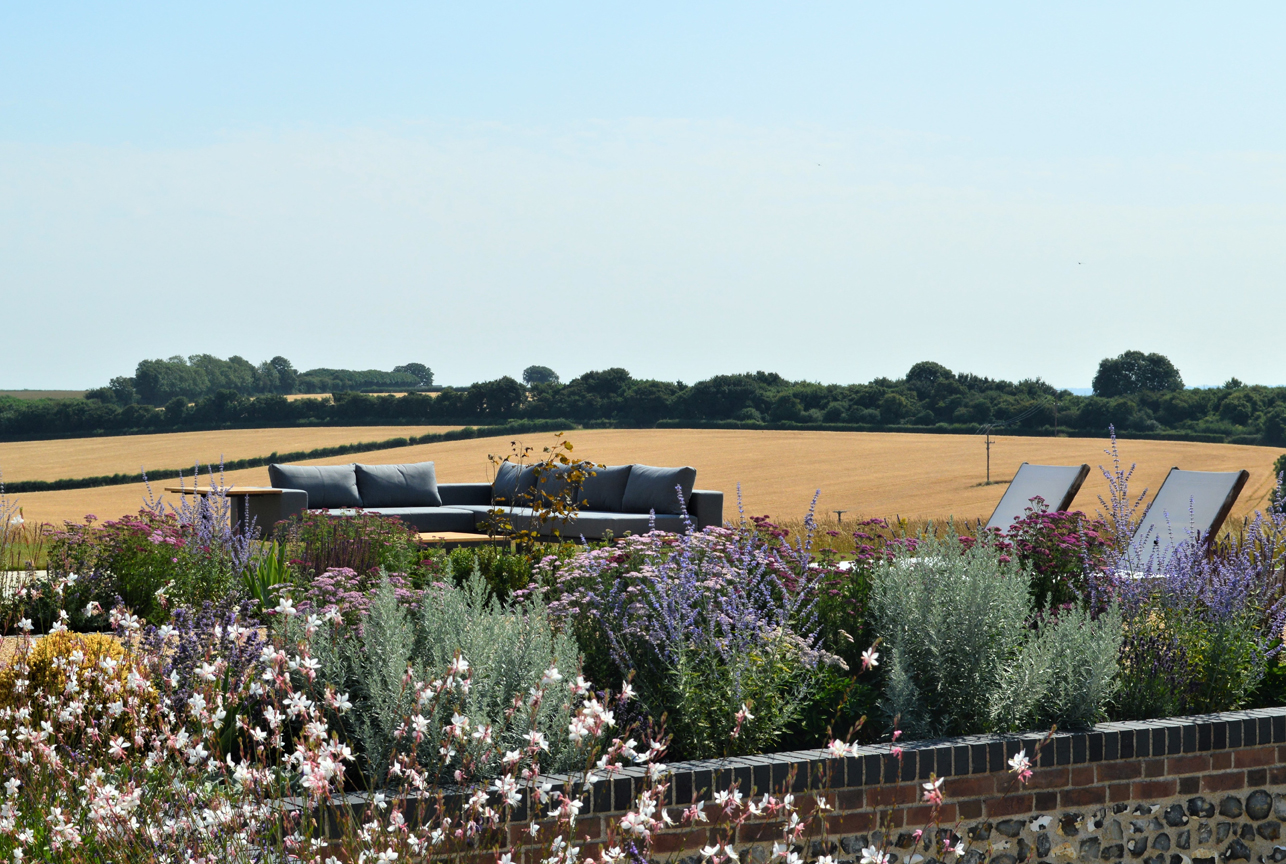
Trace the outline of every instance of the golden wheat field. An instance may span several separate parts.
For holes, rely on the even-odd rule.
[[[587,430],[565,433],[580,457],[608,464],[631,462],[659,465],[691,465],[698,469],[697,487],[726,491],[725,517],[735,515],[738,483],[747,513],[794,521],[804,514],[815,491],[820,489],[819,516],[843,508],[845,522],[865,516],[974,519],[988,517],[1005,489],[1003,485],[984,486],[985,452],[982,438],[967,436],[797,431],[699,430]],[[1263,507],[1272,486],[1272,464],[1280,450],[1252,446],[1127,440],[1120,443],[1122,460],[1139,464],[1130,488],[1136,495],[1146,487],[1155,491],[1171,466],[1197,470],[1249,470],[1252,476],[1233,513],[1237,517]],[[992,445],[992,478],[1010,478],[1022,461],[1051,464],[1090,464],[1093,469],[1073,506],[1093,514],[1107,485],[1097,466],[1110,464],[1104,452],[1107,440],[1087,439],[1000,437]],[[314,464],[436,461],[439,483],[489,480],[488,454],[508,452],[508,439],[494,438],[438,443],[318,460]],[[20,495],[26,518],[55,522],[78,519],[88,512],[107,519],[137,509],[145,492],[141,484],[125,486]],[[255,453],[317,446],[336,430],[282,430],[276,439],[264,438]],[[267,468],[229,472],[227,481],[248,485],[267,485]],[[551,433],[522,436],[523,443],[540,449],[556,440]],[[215,439],[204,441],[207,447],[230,449]],[[362,427],[363,439],[375,437],[373,427]],[[230,442],[240,433],[226,433]]]
[[[273,452],[305,451],[316,448],[440,432],[459,427],[421,426],[359,426],[274,429],[251,429],[12,442],[0,442],[0,471],[5,481],[50,480],[139,472],[141,467],[145,470],[189,468],[196,462],[218,465],[221,458],[227,460],[265,456]]]

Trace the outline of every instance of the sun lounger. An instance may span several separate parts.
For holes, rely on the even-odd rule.
[[[1248,471],[1221,472],[1184,471],[1176,467],[1171,469],[1136,529],[1130,548],[1129,557],[1133,566],[1142,566],[1151,561],[1153,566],[1163,566],[1169,559],[1176,545],[1190,538],[1210,541],[1219,531],[1249,477]]]
[[[1023,462],[994,511],[986,526],[986,530],[997,529],[1003,532],[1008,530],[1016,520],[1023,517],[1035,497],[1041,498],[1049,511],[1053,512],[1067,510],[1090,471],[1089,465],[1071,466],[1036,465]]]

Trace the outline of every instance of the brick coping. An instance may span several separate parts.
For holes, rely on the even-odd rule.
[[[1081,730],[972,736],[904,742],[900,758],[892,758],[892,744],[860,746],[854,755],[836,759],[825,749],[780,752],[766,755],[666,763],[670,784],[669,805],[685,805],[709,798],[735,784],[744,792],[789,789],[794,792],[871,786],[929,780],[930,775],[947,778],[1009,771],[1009,759],[1023,749],[1039,768],[1205,753],[1286,743],[1286,705],[1270,708],[1148,720],[1105,723]],[[593,783],[591,810],[597,814],[628,810],[644,785],[644,768],[627,767]],[[555,789],[580,781],[581,774],[544,776]]]

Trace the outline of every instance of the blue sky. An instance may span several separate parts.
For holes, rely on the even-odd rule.
[[[846,382],[899,375],[921,358],[992,377],[1040,376],[1060,386],[1087,386],[1099,359],[1133,348],[1169,355],[1190,384],[1286,381],[1275,355],[1286,304],[1285,6],[1150,4],[863,4],[435,5],[225,4],[208,9],[179,5],[0,5],[0,308],[7,350],[0,388],[94,386],[148,358],[202,352],[259,360],[280,352],[301,368],[426,362],[444,383],[465,384],[546,363],[565,376],[618,364],[641,376],[692,381],[718,372],[771,369],[793,378]]]

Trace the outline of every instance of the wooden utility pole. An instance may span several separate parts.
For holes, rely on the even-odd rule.
[[[989,424],[985,429],[986,445],[986,481],[985,485],[990,485],[990,449],[992,441],[991,440],[990,433],[992,428]]]

